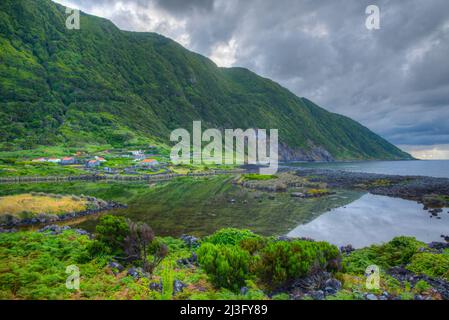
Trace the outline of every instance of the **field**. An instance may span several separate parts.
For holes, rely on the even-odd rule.
[[[3,197],[0,197],[0,215],[7,214],[18,216],[24,213],[35,214],[45,213],[48,214],[53,214],[57,215],[69,212],[79,212],[87,209],[87,200],[76,198],[69,196],[48,195],[28,194],[21,194],[19,195],[15,195]]]

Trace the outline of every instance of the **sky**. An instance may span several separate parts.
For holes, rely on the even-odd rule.
[[[418,158],[429,159],[449,159],[449,0],[347,0],[343,2],[332,0],[78,0],[53,0],[59,3],[110,19],[121,29],[135,31],[148,31],[160,33],[177,41],[190,50],[203,54],[222,67],[245,67],[284,86],[300,97],[306,97],[328,110],[351,117]],[[380,9],[379,29],[367,29],[366,20],[372,15],[365,13],[368,5],[375,5]]]

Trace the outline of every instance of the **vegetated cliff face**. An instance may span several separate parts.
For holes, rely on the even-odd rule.
[[[307,99],[300,98],[271,80],[263,78],[244,68],[220,68],[207,58],[187,50],[177,43],[158,34],[121,31],[108,20],[81,13],[81,30],[68,30],[65,25],[67,16],[65,8],[48,0],[1,0],[0,8],[0,150],[11,150],[61,144],[79,146],[87,143],[108,144],[123,146],[151,139],[168,144],[171,131],[176,128],[192,128],[192,121],[202,120],[204,128],[252,128],[279,129],[280,156],[284,160],[409,159],[409,155],[353,120],[324,110]]]

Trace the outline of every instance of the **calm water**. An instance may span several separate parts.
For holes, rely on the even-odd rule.
[[[309,237],[316,240],[327,241],[339,246],[351,244],[356,248],[364,247],[374,243],[378,244],[389,241],[396,236],[412,236],[424,242],[442,241],[440,236],[449,234],[449,213],[447,208],[439,215],[442,219],[431,218],[429,213],[417,202],[382,196],[367,194],[346,206],[331,210],[309,223],[298,227],[287,234],[292,237]]]
[[[333,169],[357,172],[361,172],[396,175],[409,175],[428,176],[449,178],[449,160],[427,161],[421,160],[423,161],[370,161],[350,162],[328,163],[292,163],[287,165],[297,167]]]

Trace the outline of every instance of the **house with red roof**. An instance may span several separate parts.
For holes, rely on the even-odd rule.
[[[97,160],[90,160],[86,163],[86,167],[91,168],[93,168],[101,166],[101,162]]]
[[[76,164],[76,159],[73,157],[64,157],[63,159],[62,157],[60,164],[63,165],[71,165]]]
[[[154,159],[148,158],[143,160],[138,163],[138,166],[144,167],[151,168],[155,167],[159,165],[159,163],[158,161]]]

